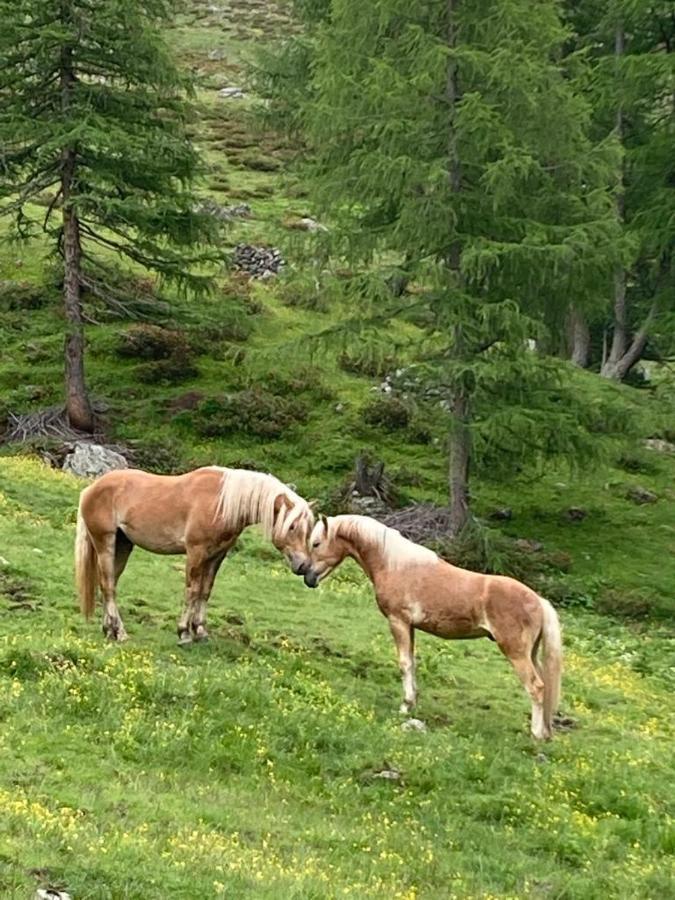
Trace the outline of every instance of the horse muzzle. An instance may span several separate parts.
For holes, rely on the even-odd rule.
[[[304,576],[308,568],[308,564],[307,560],[297,557],[293,556],[289,561],[291,570],[294,574],[300,576]]]
[[[315,570],[308,566],[304,573],[304,582],[307,587],[312,588],[317,588],[319,581],[319,576]]]

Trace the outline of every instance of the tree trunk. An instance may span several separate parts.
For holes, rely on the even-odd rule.
[[[471,456],[471,436],[469,426],[469,414],[470,408],[468,395],[463,391],[457,391],[452,400],[453,429],[450,436],[450,455],[449,474],[450,496],[450,530],[452,535],[457,535],[465,528],[469,521],[469,476]]]
[[[591,339],[589,326],[583,311],[576,307],[572,306],[569,313],[569,323],[571,350],[570,358],[573,363],[582,368],[588,368],[591,360],[591,350],[590,343]]]
[[[626,300],[626,273],[624,267],[620,265],[614,272],[614,295],[612,340],[609,354],[603,362],[600,374],[604,377],[621,381],[633,363],[626,367],[623,361],[627,351],[628,336]],[[622,23],[618,23],[615,32],[615,63],[617,71],[617,83],[620,84],[619,61],[624,54],[625,36]],[[623,186],[623,169],[620,176],[616,200],[616,213],[618,221],[623,225],[625,217],[625,200]],[[615,130],[619,139],[623,139],[623,111],[621,101],[619,98],[616,111]]]
[[[450,530],[452,535],[458,535],[469,523],[469,476],[471,456],[470,411],[470,397],[466,386],[458,380],[451,391],[450,404],[453,422],[450,438],[449,482],[450,502]],[[448,177],[451,194],[459,194],[461,190],[461,170],[454,126],[454,115],[459,96],[459,92],[456,63],[451,59],[448,65],[446,85],[446,97],[449,113],[448,141]],[[458,286],[462,286],[461,259],[461,247],[459,239],[455,238],[448,250],[446,264]],[[454,16],[458,0],[446,0],[448,48],[452,49],[456,42]],[[456,360],[460,360],[466,352],[463,330],[461,324],[454,328],[453,354]]]
[[[94,429],[94,418],[85,383],[84,368],[84,337],[81,298],[81,250],[79,221],[73,205],[73,188],[77,166],[76,148],[68,147],[63,150],[61,160],[61,190],[63,201],[62,220],[63,224],[62,247],[64,266],[64,284],[63,289],[66,330],[64,353],[65,359],[65,388],[67,417],[71,425],[79,430],[91,433]],[[61,89],[62,109],[65,114],[70,106],[72,88],[75,80],[72,63],[72,49],[67,46],[62,49],[60,81]],[[62,17],[67,21],[68,7],[62,4]]]

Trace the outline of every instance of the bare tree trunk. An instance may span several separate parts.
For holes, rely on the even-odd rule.
[[[453,535],[459,534],[469,522],[469,476],[471,456],[470,409],[470,395],[465,385],[458,381],[455,385],[450,398],[450,407],[453,419],[453,426],[450,434],[449,447],[450,530]],[[454,114],[459,95],[456,65],[451,59],[447,67],[446,96],[449,112],[448,150],[450,191],[453,195],[461,192],[461,170],[454,127]],[[449,249],[446,264],[458,285],[462,285],[460,243],[456,238]],[[446,0],[448,47],[454,48],[456,40],[454,16],[456,7],[456,0]],[[460,360],[466,351],[462,327],[458,324],[454,330],[454,357]]]
[[[626,292],[626,272],[621,264],[615,271],[614,282],[613,325],[611,348],[601,367],[601,376],[616,380],[621,380],[636,360],[629,363],[625,358],[628,347],[628,334]],[[615,32],[615,64],[617,68],[617,79],[619,79],[618,69],[619,61],[624,53],[625,35],[622,23],[618,23]],[[622,170],[616,200],[616,213],[618,221],[623,224],[625,217],[625,200],[623,188],[623,172]],[[617,106],[615,128],[618,137],[622,140],[624,127],[622,103],[618,101]],[[639,353],[644,349],[644,343]]]
[[[94,432],[94,418],[85,383],[84,368],[84,337],[81,298],[81,251],[79,221],[72,202],[73,186],[77,164],[77,156],[75,148],[63,148],[61,164],[61,189],[63,200],[62,214],[63,230],[62,248],[64,264],[64,304],[66,323],[65,350],[65,381],[66,409],[69,422],[73,427],[86,432]],[[72,62],[72,49],[66,46],[62,49],[60,78],[62,105],[64,113],[69,109],[72,89],[75,79]],[[64,20],[68,19],[68,6],[64,3],[61,8]]]
[[[458,392],[452,399],[453,429],[450,436],[450,462],[449,466],[450,500],[450,530],[453,535],[459,534],[466,526],[470,520],[469,505],[469,479],[471,455],[471,436],[469,426],[469,399],[465,392]]]
[[[573,363],[582,368],[587,368],[590,364],[591,359],[590,336],[590,330],[584,312],[577,307],[571,306],[569,314],[569,323],[571,350],[570,358]]]

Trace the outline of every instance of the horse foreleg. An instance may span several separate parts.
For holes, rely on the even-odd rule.
[[[403,688],[404,700],[400,707],[400,713],[408,714],[415,705],[417,692],[415,677],[414,638],[414,628],[408,623],[398,618],[389,618],[389,626],[397,648]]]
[[[207,561],[200,550],[188,550],[185,571],[186,580],[185,591],[185,603],[183,612],[178,622],[177,631],[180,644],[189,644],[193,641],[192,629],[193,623],[198,612],[198,607],[202,591],[202,585]]]
[[[206,627],[206,617],[207,605],[217,573],[227,553],[222,552],[208,561],[204,566],[202,575],[200,595],[195,607],[191,623],[192,634],[195,640],[204,640],[208,639],[208,633]]]
[[[104,606],[102,627],[104,635],[111,640],[123,641],[128,638],[116,603],[115,594],[117,580],[126,563],[130,550],[126,554],[125,558],[120,557],[119,564],[116,555],[116,534],[110,534],[94,539],[97,556],[99,582]]]

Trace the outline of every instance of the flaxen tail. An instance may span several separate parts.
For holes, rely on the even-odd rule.
[[[81,511],[82,497],[78,508],[75,545],[75,574],[76,586],[79,597],[80,609],[87,619],[94,613],[97,581],[97,561],[95,549],[90,537]]]
[[[549,601],[540,597],[544,617],[543,621],[542,636],[543,650],[541,660],[541,672],[544,683],[544,723],[547,730],[552,731],[553,716],[557,712],[560,698],[562,667],[563,658],[561,630],[558,615]]]

